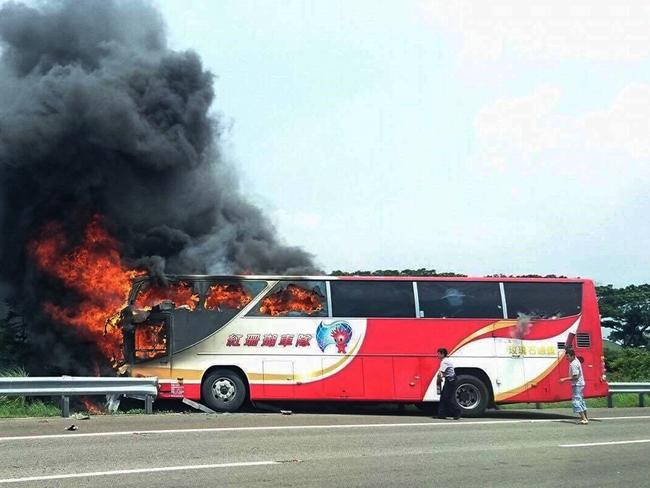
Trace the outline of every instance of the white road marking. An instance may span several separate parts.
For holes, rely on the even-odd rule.
[[[89,437],[104,437],[138,435],[149,435],[195,433],[225,432],[268,431],[315,430],[382,428],[417,427],[458,427],[478,425],[496,425],[565,422],[566,418],[558,419],[529,419],[507,420],[483,420],[475,421],[467,420],[440,422],[390,423],[382,424],[378,423],[362,424],[306,425],[272,426],[241,427],[192,428],[180,429],[149,430],[117,431],[86,433],[53,434],[0,437],[0,441],[9,442],[14,441],[48,439],[77,439]],[[650,419],[650,415],[644,416],[604,417],[591,419],[594,420],[615,420]]]
[[[571,448],[574,447],[586,447],[603,446],[616,445],[631,444],[650,443],[650,439],[643,439],[641,440],[615,441],[602,442],[592,443],[572,444],[560,445],[559,447]]]
[[[164,472],[191,470],[212,469],[238,467],[257,466],[279,464],[277,461],[260,461],[256,462],[241,462],[216,464],[176,466],[152,468],[131,469],[80,473],[53,475],[39,476],[19,478],[14,478],[0,479],[0,484],[16,483],[38,481],[55,480],[104,476],[109,476],[130,474]]]

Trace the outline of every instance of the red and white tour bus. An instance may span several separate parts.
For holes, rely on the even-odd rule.
[[[552,279],[385,277],[193,276],[168,276],[165,285],[145,277],[135,280],[122,321],[126,365],[122,370],[133,376],[158,376],[160,385],[159,398],[184,398],[201,400],[217,411],[237,411],[246,400],[332,400],[416,403],[439,402],[434,378],[440,363],[435,353],[440,346],[448,349],[458,376],[455,398],[466,415],[479,415],[495,404],[569,400],[570,384],[558,382],[568,372],[563,360],[565,347],[572,346],[583,363],[586,397],[607,396],[599,313],[593,281],[582,279]]]

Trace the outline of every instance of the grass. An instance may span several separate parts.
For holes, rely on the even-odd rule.
[[[54,417],[62,415],[58,404],[40,400],[31,401],[20,397],[12,398],[1,397],[0,400],[0,418],[48,417]],[[144,408],[132,408],[125,410],[120,410],[113,415],[136,415],[145,413]],[[93,416],[100,415],[112,415],[102,413],[92,413],[81,410],[77,412],[71,410],[71,416],[75,413],[81,413]],[[166,409],[164,410],[154,410],[154,414],[162,414],[177,413],[171,410]]]
[[[0,396],[0,418],[33,417],[50,417],[60,415],[60,411],[58,407],[50,403],[39,400],[29,401],[22,397],[14,397]],[[14,368],[8,368],[0,370],[0,377],[22,377],[27,376],[27,372],[23,368],[16,367]]]
[[[60,416],[60,409],[55,405],[41,401],[40,400],[28,402],[21,398],[14,398],[12,399],[0,400],[0,418],[40,417],[49,417]]]
[[[59,407],[55,404],[39,400],[33,401],[27,401],[21,398],[13,398],[11,399],[0,399],[0,418],[45,417],[55,417],[60,416],[61,412]],[[622,394],[614,396],[614,407],[638,407],[638,395],[634,394]],[[501,409],[514,410],[531,409],[535,409],[535,403],[519,403],[500,406]],[[607,402],[606,398],[586,399],[588,408],[603,408],[607,407]],[[551,403],[541,403],[541,409],[558,408],[571,408],[571,401]],[[115,415],[136,415],[145,413],[144,409],[134,408],[124,411],[118,411]],[[171,410],[154,410],[154,414],[163,414],[178,413]],[[646,397],[646,406],[650,407],[650,398]]]

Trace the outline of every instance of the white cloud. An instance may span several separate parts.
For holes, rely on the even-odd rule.
[[[561,143],[563,135],[558,123],[558,116],[555,111],[561,96],[561,91],[556,87],[541,87],[529,96],[499,100],[495,103],[481,110],[478,114],[475,125],[478,133],[479,141],[486,142],[492,152],[507,150],[513,150],[527,152],[531,151],[535,152],[558,147]]]
[[[513,256],[507,268],[518,272],[527,269],[551,270],[571,275],[589,276],[601,281],[618,283],[641,282],[646,279],[641,271],[649,265],[647,250],[650,232],[645,224],[650,207],[646,189],[650,181],[650,84],[630,83],[598,108],[577,113],[565,111],[563,91],[557,87],[541,86],[526,96],[501,99],[484,108],[475,119],[477,153],[471,164],[474,174],[490,192],[482,195],[481,208],[494,209],[494,216],[489,223],[494,235],[508,235],[502,247]],[[487,241],[490,234],[486,232],[483,241]]]
[[[598,60],[640,60],[650,55],[650,3],[646,0],[546,0],[537,2],[522,0],[497,0],[487,1],[465,0],[424,0],[426,15],[445,30],[460,38],[462,56],[467,59],[496,60],[509,53],[524,58],[537,58],[553,59],[564,58]]]
[[[633,167],[638,166],[638,160],[650,159],[650,84],[635,83],[627,86],[617,95],[606,109],[573,115],[564,114],[559,108],[562,94],[557,87],[541,87],[529,96],[500,100],[480,111],[475,122],[479,142],[485,153],[494,158],[516,155],[525,159],[545,157],[552,153],[557,160],[567,157],[577,162],[598,159],[604,155],[620,160]]]
[[[650,84],[635,83],[628,86],[622,90],[607,110],[594,112],[585,117],[583,123],[587,141],[595,149],[624,152],[632,158],[641,159],[650,158]]]

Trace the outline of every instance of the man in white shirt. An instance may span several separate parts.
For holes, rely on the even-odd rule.
[[[584,424],[588,424],[587,408],[583,398],[583,394],[585,383],[582,368],[580,361],[576,358],[575,353],[572,349],[567,349],[565,355],[570,364],[569,367],[569,372],[570,376],[566,377],[560,378],[560,382],[562,382],[570,380],[572,385],[572,403],[574,413],[580,414],[580,419],[577,423]]]

